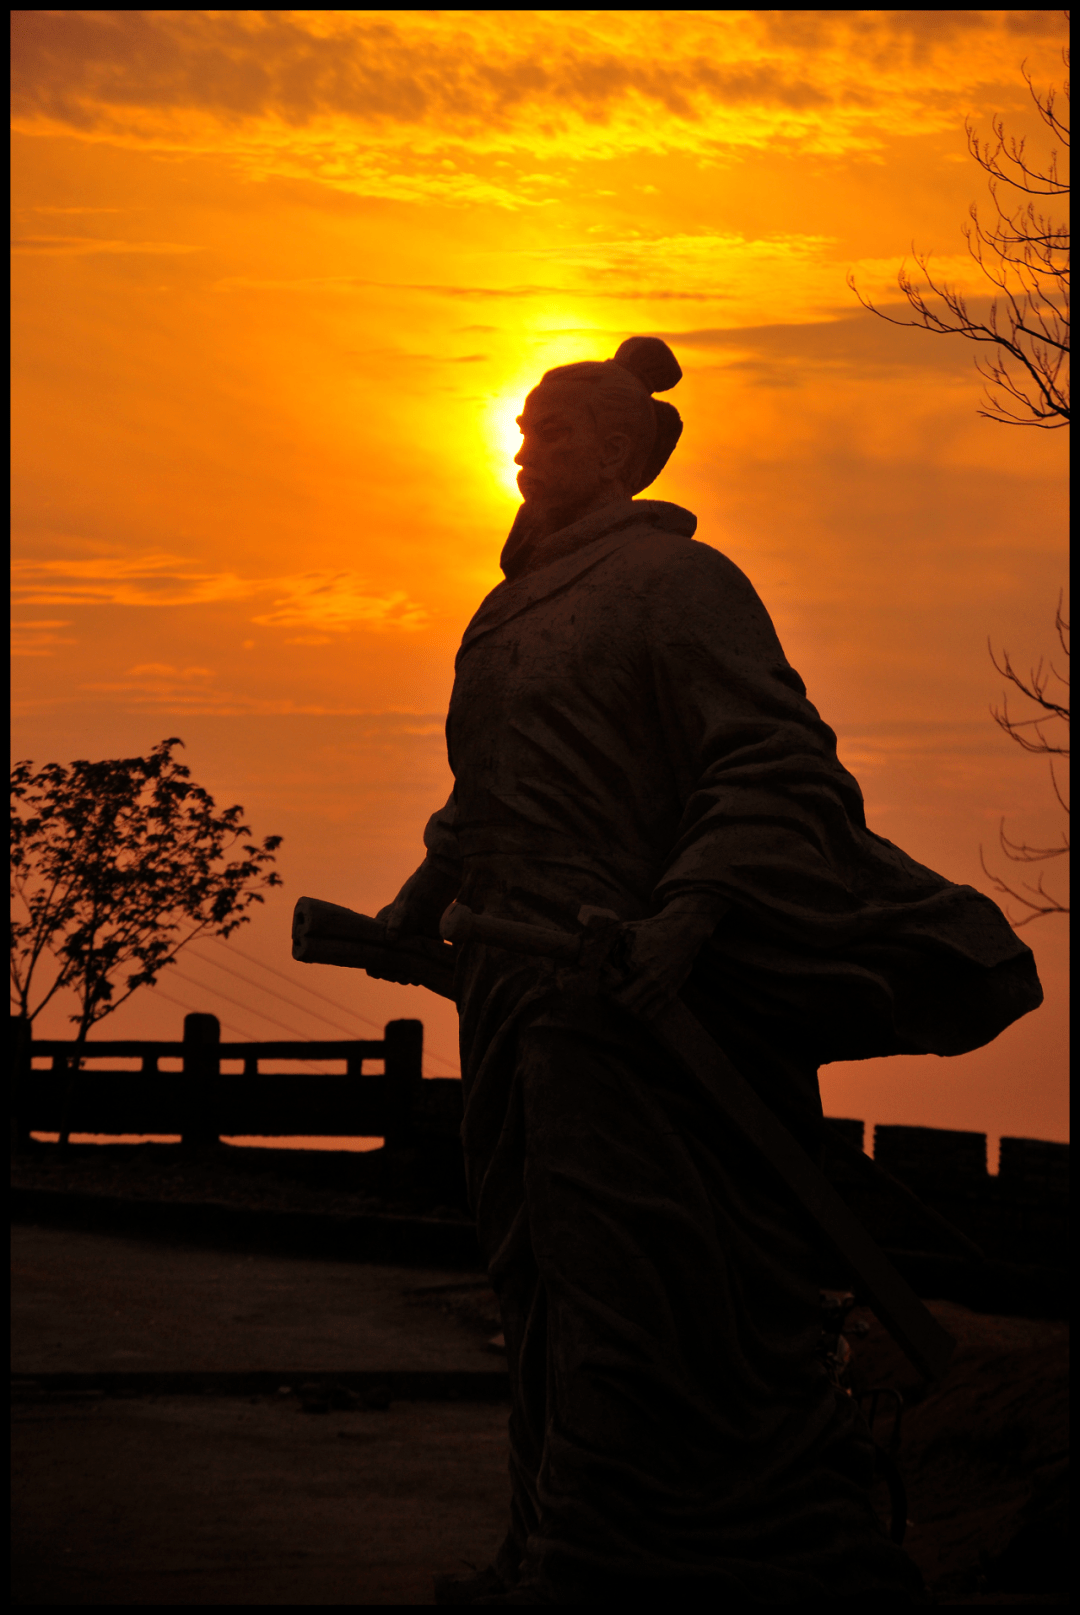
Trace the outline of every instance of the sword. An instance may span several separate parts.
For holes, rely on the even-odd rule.
[[[877,1316],[923,1375],[930,1380],[942,1377],[955,1350],[955,1340],[935,1319],[779,1118],[763,1101],[689,1009],[676,999],[648,1021],[651,1028],[733,1127],[775,1171],[851,1271]],[[473,942],[547,958],[579,968],[596,979],[624,930],[611,911],[583,908],[578,918],[587,929],[580,935],[476,914],[459,902],[445,912],[439,929],[444,940],[455,944]]]

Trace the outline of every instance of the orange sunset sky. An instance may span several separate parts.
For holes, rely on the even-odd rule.
[[[662,334],[682,362],[683,441],[649,494],[695,510],[699,536],[748,573],[865,794],[870,825],[952,879],[991,891],[978,848],[999,868],[998,821],[1028,840],[1055,841],[1061,828],[1044,761],[1024,756],[989,718],[1003,686],[988,657],[987,636],[1025,669],[1054,650],[1053,610],[1066,579],[1066,433],[1008,428],[981,418],[972,344],[891,327],[860,309],[844,278],[899,313],[896,270],[913,243],[977,300],[985,289],[961,236],[971,200],[988,205],[985,177],[967,154],[965,118],[987,135],[996,113],[1041,156],[1050,148],[1020,73],[1060,87],[1066,24],[1060,11],[310,11],[19,11],[14,17],[15,756],[44,761],[135,754],[178,734],[194,777],[224,804],[240,801],[257,836],[280,833],[283,882],[231,949],[201,943],[100,1028],[100,1037],[177,1037],[185,1008],[218,1012],[227,1037],[334,1036],[405,1014],[424,1018],[431,1075],[458,1070],[453,1007],[427,993],[290,961],[291,904],[305,892],[374,913],[420,860],[423,823],[450,788],[442,730],[458,639],[480,599],[499,580],[498,555],[516,507],[514,417],[529,386],[553,363],[610,356],[627,334]],[[984,1131],[1000,1133],[1066,1139],[1066,922],[1051,916],[1022,931],[1037,956],[1047,1003],[984,1050],[954,1060],[903,1058],[824,1068],[826,1113]],[[56,1003],[37,1021],[39,1036],[67,1036],[70,1005]]]

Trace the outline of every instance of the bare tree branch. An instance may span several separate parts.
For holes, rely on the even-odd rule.
[[[995,217],[986,224],[972,202],[964,232],[969,253],[994,292],[985,318],[972,314],[959,288],[936,281],[929,267],[929,254],[911,250],[921,276],[914,276],[903,261],[897,281],[914,317],[901,320],[877,308],[859,290],[851,273],[847,282],[863,306],[890,324],[915,327],[939,335],[959,335],[989,350],[974,363],[984,382],[984,406],[977,413],[997,423],[1054,430],[1070,423],[1070,226],[1041,211],[1032,198],[1068,198],[1071,181],[1060,170],[1056,145],[1043,162],[1029,158],[1025,139],[1007,135],[1002,117],[992,119],[993,139],[981,140],[969,120],[965,125],[969,153],[986,175]],[[1035,711],[1020,717],[1010,710],[1008,690],[991,715],[1000,728],[1024,751],[1049,757],[1053,795],[1067,815],[1069,810],[1054,766],[1056,758],[1069,756],[1069,679],[1042,658],[1024,679],[1003,649],[1001,661],[989,645],[993,667]],[[989,869],[980,846],[982,868],[998,892],[1019,904],[1024,912],[1011,922],[1017,928],[1049,914],[1070,912],[1066,903],[1046,887],[1044,875],[1015,887]],[[1069,150],[1070,124],[1054,87],[1039,93],[1024,62],[1021,68],[1031,98],[1052,138]],[[1042,864],[1068,855],[1069,837],[1063,833],[1060,846],[1038,846],[1008,837],[1003,819],[999,828],[999,845],[1006,860],[1016,864]],[[1068,625],[1060,596],[1054,624],[1064,656],[1069,659]],[[1013,205],[1002,199],[1002,184],[1020,195]],[[1071,99],[1068,78],[1060,94],[1067,108]],[[1067,47],[1061,54],[1067,69],[1070,60]]]
[[[1068,905],[1046,890],[1043,875],[1039,876],[1035,886],[1023,881],[1023,891],[1019,891],[988,868],[980,846],[980,861],[984,872],[998,893],[1021,904],[1029,911],[1020,918],[1009,917],[1012,928],[1018,929],[1038,918],[1056,913],[1067,914],[1071,911]],[[1030,862],[1067,853],[1069,849],[1067,839],[1061,848],[1049,849],[1022,849],[1033,853],[1032,857],[1018,857],[1014,845],[1005,837],[1002,822],[999,838],[1007,857],[1015,861]]]
[[[1048,755],[1053,794],[1067,817],[1070,810],[1056,773],[1054,758],[1069,755],[1068,733],[1071,709],[1066,697],[1050,691],[1052,678],[1068,692],[1069,677],[1041,658],[1026,680],[1017,673],[1006,650],[999,663],[991,644],[990,654],[994,667],[1037,709],[1033,717],[1015,718],[1009,713],[1007,693],[1003,698],[1001,710],[991,707],[991,715],[1004,732],[1026,752]],[[1019,890],[989,869],[980,846],[980,863],[997,891],[1022,905],[1028,911],[1021,918],[1010,920],[1015,929],[1050,914],[1069,914],[1069,905],[1045,886],[1045,876],[1040,874],[1035,884],[1021,881]],[[1008,837],[1003,818],[999,827],[999,846],[1008,861],[1019,864],[1043,863],[1068,856],[1071,841],[1065,831],[1058,846],[1036,846]],[[1063,613],[1063,595],[1059,595],[1055,619],[1056,631],[1064,658],[1070,659],[1069,624]],[[1048,735],[1042,726],[1054,724],[1064,728],[1064,735]]]
[[[910,274],[905,260],[898,273],[898,285],[916,317],[901,320],[883,312],[859,291],[852,273],[847,283],[865,308],[889,322],[989,345],[997,351],[974,364],[985,382],[983,417],[1002,424],[1058,429],[1070,421],[1070,227],[1037,210],[1034,201],[1010,210],[999,194],[999,181],[1030,197],[1068,197],[1070,180],[1061,177],[1056,147],[1040,167],[1028,159],[1025,140],[1007,136],[1001,117],[992,122],[993,140],[980,141],[970,121],[965,126],[970,155],[990,177],[988,186],[996,217],[985,225],[974,202],[969,209],[971,223],[963,227],[969,253],[996,292],[984,321],[970,315],[964,294],[950,284],[937,284],[929,268],[930,254],[911,249],[926,289]],[[1032,99],[1051,135],[1069,149],[1069,121],[1058,111],[1058,92],[1052,87],[1043,94],[1035,89],[1025,63],[1021,68]],[[1068,79],[1061,94],[1068,106],[1070,94]],[[1061,53],[1068,67],[1069,49]],[[941,310],[928,300],[939,299]]]

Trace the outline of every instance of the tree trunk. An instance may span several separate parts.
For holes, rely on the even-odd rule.
[[[75,1105],[76,1087],[85,1050],[85,1034],[81,1032],[72,1052],[68,1057],[61,1103],[59,1142],[61,1149],[67,1149],[70,1143],[71,1123]]]
[[[28,1101],[32,1078],[32,1022],[24,1015],[10,1017],[11,1061],[10,1096],[11,1100],[11,1150],[21,1154],[30,1147],[30,1132],[28,1124]]]

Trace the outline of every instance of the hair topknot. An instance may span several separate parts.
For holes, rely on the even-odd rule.
[[[612,361],[636,377],[650,394],[671,390],[679,381],[683,374],[673,352],[661,338],[635,335],[622,342]]]

